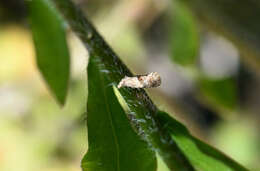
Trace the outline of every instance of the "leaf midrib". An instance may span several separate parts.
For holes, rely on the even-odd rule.
[[[118,139],[116,133],[115,128],[113,124],[112,114],[110,108],[111,107],[107,104],[109,103],[108,100],[106,93],[106,88],[104,84],[104,76],[99,72],[98,71],[99,78],[100,76],[101,83],[104,88],[103,88],[102,92],[104,96],[106,110],[108,111],[108,114],[111,127],[113,136],[114,137],[115,145],[117,150],[116,150],[117,166],[117,170],[120,171],[120,167],[119,160],[120,162],[119,153],[120,155],[119,150],[120,150],[119,147]]]

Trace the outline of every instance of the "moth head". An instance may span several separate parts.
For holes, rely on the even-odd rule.
[[[148,75],[152,78],[153,78],[154,81],[161,81],[161,77],[160,76],[157,72],[153,72]]]

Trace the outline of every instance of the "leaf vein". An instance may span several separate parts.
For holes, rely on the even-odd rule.
[[[120,161],[119,154],[120,156],[119,149],[120,151],[119,146],[118,139],[116,133],[113,123],[114,123],[112,117],[112,115],[110,107],[108,104],[109,103],[108,100],[106,93],[105,94],[106,88],[104,84],[104,79],[102,75],[103,74],[98,73],[101,79],[101,83],[104,88],[103,91],[102,91],[104,95],[105,105],[108,112],[109,119],[111,126],[113,136],[115,141],[115,145],[117,150],[116,149],[117,166],[117,170],[120,171],[120,165],[119,163]]]

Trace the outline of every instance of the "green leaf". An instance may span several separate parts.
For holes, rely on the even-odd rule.
[[[193,17],[189,10],[180,2],[174,1],[173,15],[172,20],[170,34],[170,41],[171,57],[174,62],[181,65],[185,66],[193,64],[196,64],[196,62],[199,50],[199,35],[198,31],[197,26]]]
[[[199,81],[199,87],[202,94],[205,99],[205,100],[214,105],[227,109],[235,109],[237,106],[237,99],[238,99],[236,83],[234,79],[232,78],[215,79],[205,78],[200,78]]]
[[[69,52],[66,41],[65,26],[61,17],[53,6],[49,0],[33,0],[28,2],[29,6],[32,32],[33,34],[33,38],[36,50],[37,64],[40,71],[42,75],[49,87],[53,94],[55,95],[58,102],[63,105],[65,101],[68,89],[68,85],[70,72],[70,63]]]
[[[141,140],[139,136],[135,133],[130,124],[114,93],[113,86],[107,78],[106,73],[103,71],[98,62],[95,62],[95,57],[91,57],[88,68],[88,75],[89,91],[87,107],[87,119],[88,133],[89,149],[82,162],[82,167],[84,171],[135,171],[143,171],[147,170],[152,171],[156,171],[156,159],[155,154],[144,140]]]
[[[247,169],[237,163],[216,149],[210,146],[198,139],[192,136],[189,132],[186,127],[176,120],[171,117],[166,113],[160,111],[158,117],[161,123],[171,134],[173,139],[177,144],[182,151],[190,161],[194,167],[198,170],[205,171],[246,171]]]
[[[164,130],[156,119],[157,109],[143,89],[121,88],[119,91],[129,107],[130,111],[127,115],[132,126],[138,134],[152,146],[164,160],[169,168],[173,170],[188,170],[186,171],[194,170],[184,155],[180,151],[177,146],[172,140],[169,133]],[[55,4],[68,23],[71,28],[79,37],[87,48],[92,60],[95,60],[95,65],[99,67],[99,71],[103,74],[108,82],[105,86],[116,85],[120,82],[120,80],[126,76],[131,76],[132,74],[97,32],[90,22],[86,19],[81,11],[69,0],[54,0]],[[103,91],[100,88],[99,91]],[[101,106],[97,107],[101,109]],[[90,85],[91,81],[89,81]],[[96,125],[97,129],[98,125]]]

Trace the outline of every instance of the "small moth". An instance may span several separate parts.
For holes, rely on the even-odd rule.
[[[129,77],[125,76],[120,82],[117,87],[119,88],[123,87],[140,88],[150,88],[157,87],[161,85],[161,79],[160,75],[156,72],[152,72],[152,73],[144,75],[138,75],[133,77]]]

